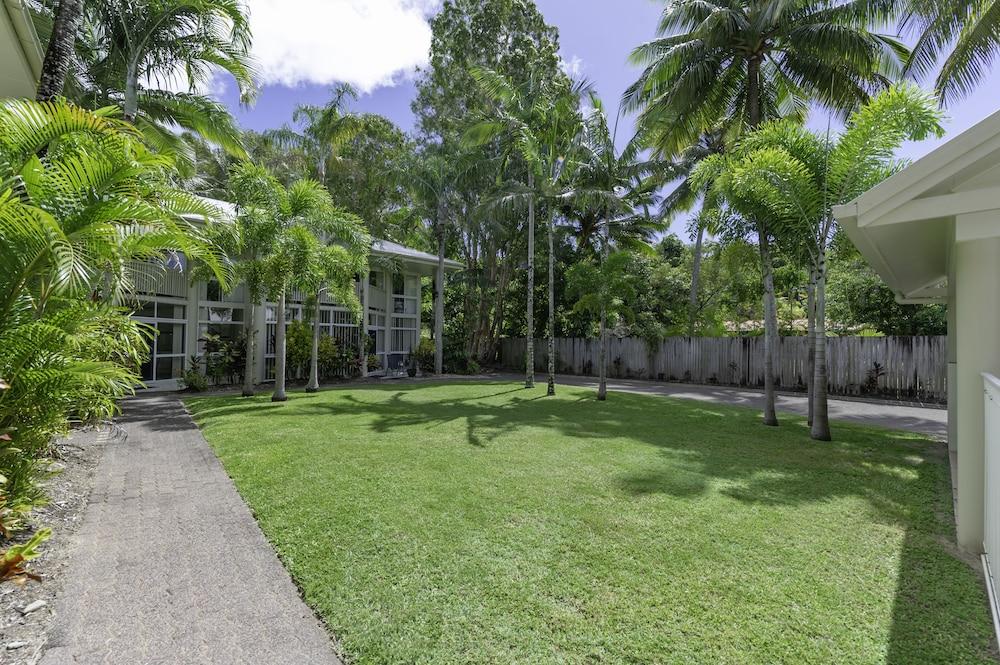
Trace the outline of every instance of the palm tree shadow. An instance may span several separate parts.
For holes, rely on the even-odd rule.
[[[950,662],[946,654],[967,653],[971,645],[985,655],[994,654],[983,592],[966,564],[954,555],[949,478],[943,445],[911,434],[839,424],[833,443],[812,443],[801,420],[787,419],[779,430],[763,429],[755,411],[628,393],[612,393],[607,402],[596,401],[588,391],[562,392],[554,399],[508,384],[466,384],[473,393],[455,397],[453,391],[435,389],[448,384],[348,388],[332,391],[326,399],[297,400],[295,394],[287,405],[314,427],[318,417],[332,421],[354,417],[359,426],[378,434],[436,429],[462,422],[463,440],[473,449],[507,445],[508,435],[532,430],[557,434],[583,444],[624,439],[656,448],[656,461],[646,467],[623,470],[614,479],[623,495],[639,498],[661,495],[695,500],[708,492],[717,492],[750,507],[788,506],[858,498],[873,522],[903,530],[899,577],[887,647],[887,663]],[[269,412],[254,413],[255,404],[207,402],[199,408],[198,421],[205,423],[228,416],[266,419]],[[982,598],[982,617],[968,617],[969,595]],[[919,503],[925,495],[941,499],[932,508]],[[936,654],[941,658],[921,659],[921,655]]]

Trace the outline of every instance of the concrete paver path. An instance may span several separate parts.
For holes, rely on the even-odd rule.
[[[910,406],[881,401],[844,400],[831,396],[829,400],[829,415],[832,420],[842,420],[862,424],[916,432],[944,440],[947,436],[947,410],[939,408]],[[662,395],[680,398],[758,408],[763,408],[764,394],[760,391],[717,386],[707,386],[634,380],[608,379],[608,390]],[[804,416],[808,414],[808,402],[805,395],[781,393],[776,397],[776,407],[778,411]],[[557,375],[557,384],[598,388],[597,378],[566,375]],[[523,375],[506,374],[504,378],[523,381]],[[546,381],[545,375],[536,374],[536,383]]]
[[[41,665],[100,664],[144,665],[246,663],[340,665],[327,633],[300,598],[292,582],[223,468],[177,399],[170,396],[151,396],[128,402],[122,422],[128,436],[112,440],[95,472],[93,492],[73,543],[65,587],[54,608],[58,615]]]

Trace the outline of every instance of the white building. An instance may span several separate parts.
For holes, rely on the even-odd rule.
[[[34,97],[41,72],[44,54],[35,31],[27,8],[23,0],[0,0],[0,97]]]
[[[948,304],[949,368],[948,378],[949,444],[957,494],[957,542],[966,551],[1000,557],[1000,410],[1000,392],[993,376],[1000,376],[1000,112],[956,137],[847,205],[836,207],[835,216],[861,252],[903,303],[944,303]]]
[[[142,367],[142,379],[151,390],[175,389],[192,356],[205,356],[205,334],[217,335],[223,339],[236,339],[246,332],[250,323],[255,334],[255,382],[273,381],[275,361],[274,335],[277,312],[275,303],[267,302],[255,309],[255,321],[248,322],[249,310],[245,287],[240,285],[225,294],[217,282],[191,281],[180,265],[139,277],[135,294],[139,303],[135,317],[157,329],[158,333],[151,345],[150,360]],[[384,373],[402,368],[405,360],[417,348],[421,328],[421,279],[427,277],[433,279],[437,269],[437,256],[383,240],[376,240],[372,248],[372,256],[392,260],[374,262],[380,265],[391,263],[395,269],[374,268],[355,285],[363,307],[362,320],[357,324],[347,309],[327,298],[321,303],[319,312],[322,334],[332,336],[340,343],[356,348],[363,335],[371,339],[370,353],[378,358],[378,368],[371,373]],[[305,298],[301,294],[291,293],[286,298],[286,323],[304,319]],[[460,263],[446,258],[445,272],[461,269]],[[232,206],[223,202],[213,202],[227,213],[232,214]],[[366,363],[362,361],[362,371],[367,375]]]

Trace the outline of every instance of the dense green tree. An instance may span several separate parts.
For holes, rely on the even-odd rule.
[[[547,23],[531,0],[498,0],[486,3],[469,0],[447,0],[431,22],[432,40],[429,66],[420,73],[413,107],[421,142],[440,144],[443,154],[454,160],[465,151],[462,143],[471,118],[481,118],[496,105],[472,76],[474,70],[492,70],[520,89],[528,80],[555,82],[567,80],[560,67],[557,31]],[[463,323],[466,352],[481,361],[493,357],[497,339],[507,320],[521,321],[519,314],[508,315],[512,283],[520,280],[518,274],[521,253],[535,237],[521,229],[525,215],[484,214],[483,198],[496,188],[497,170],[481,170],[476,177],[464,178],[461,188],[456,189],[454,211],[457,251],[466,268],[455,286],[461,290],[461,308],[448,317]],[[524,163],[512,163],[504,178],[514,182],[525,182],[527,173]],[[479,151],[484,161],[500,159],[500,146],[483,146]],[[533,334],[533,325],[522,330],[505,330],[509,334]]]

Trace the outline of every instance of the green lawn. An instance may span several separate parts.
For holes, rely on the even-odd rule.
[[[786,419],[781,429],[764,428],[753,411],[615,392],[602,404],[587,390],[563,388],[555,399],[508,383],[357,386],[309,395],[294,392],[286,404],[232,397],[188,399],[190,408],[312,607],[324,618],[350,661],[360,663],[890,663],[896,665],[986,663],[994,656],[985,592],[972,567],[953,556],[953,526],[945,447],[915,436],[840,424],[833,445],[810,442],[802,422]]]

